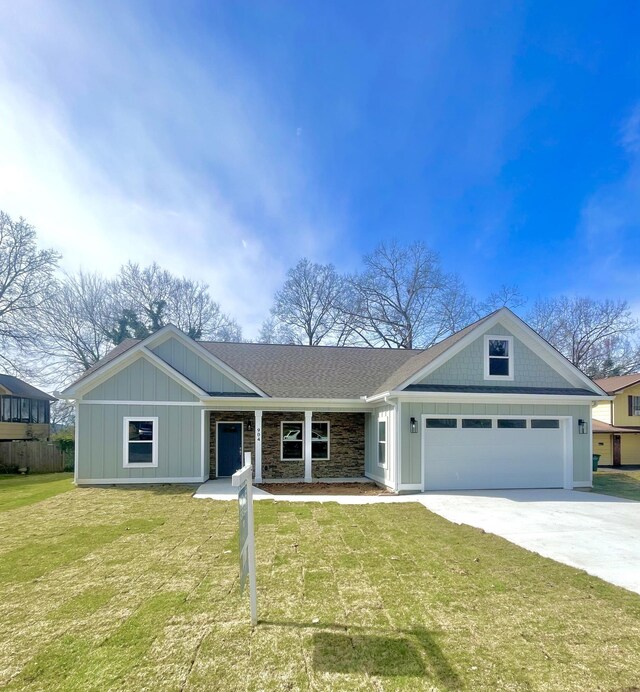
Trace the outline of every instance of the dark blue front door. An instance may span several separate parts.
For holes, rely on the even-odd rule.
[[[242,423],[219,423],[217,428],[218,436],[217,446],[218,458],[218,477],[230,476],[242,467]]]

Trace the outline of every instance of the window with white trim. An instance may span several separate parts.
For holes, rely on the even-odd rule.
[[[157,443],[158,417],[124,417],[124,445],[123,456],[125,468],[142,468],[158,466],[158,450]]]
[[[312,449],[312,460],[329,460],[329,451],[330,429],[329,422],[323,421],[312,421],[311,429],[312,441],[311,445]]]
[[[485,356],[484,379],[490,379],[513,380],[513,337],[491,336],[487,335],[485,338]]]
[[[299,461],[304,459],[304,423],[300,421],[295,422],[283,421],[281,424],[281,461],[292,460]]]
[[[383,419],[378,419],[378,426],[377,444],[378,450],[378,465],[383,467],[386,466],[387,460],[387,421]]]

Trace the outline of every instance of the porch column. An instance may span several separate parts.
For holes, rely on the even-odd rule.
[[[304,465],[305,471],[304,480],[309,483],[312,479],[312,411],[305,411],[304,443]]]
[[[255,416],[255,483],[262,483],[262,410],[257,410],[254,412]]]

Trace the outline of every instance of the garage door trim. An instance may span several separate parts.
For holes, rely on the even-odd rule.
[[[426,419],[457,419],[457,430],[461,430],[461,419],[489,419],[493,421],[491,430],[497,429],[497,420],[511,419],[526,420],[526,428],[531,430],[531,420],[559,420],[563,436],[563,489],[573,489],[573,439],[572,435],[573,425],[573,416],[552,415],[482,414],[460,414],[435,413],[421,415],[421,458],[422,490],[427,491],[427,467],[425,437],[428,432],[426,425]]]

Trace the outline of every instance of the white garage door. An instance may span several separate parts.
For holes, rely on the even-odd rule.
[[[559,418],[458,416],[454,417],[426,417],[423,422],[425,490],[533,488],[560,488],[564,487],[565,451],[565,419]]]

